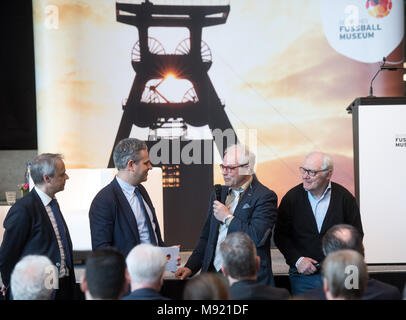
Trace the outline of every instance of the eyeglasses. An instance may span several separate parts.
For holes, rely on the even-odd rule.
[[[302,175],[307,174],[311,177],[313,177],[317,175],[317,173],[329,170],[328,168],[320,170],[313,170],[307,169],[303,167],[300,167],[299,169]]]
[[[249,163],[244,163],[246,164],[243,164],[235,166],[226,166],[222,164],[221,163],[220,168],[224,171],[230,172],[235,170],[236,169],[240,167],[247,166],[248,164]]]

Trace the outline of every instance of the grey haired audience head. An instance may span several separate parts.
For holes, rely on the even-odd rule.
[[[121,170],[125,169],[128,162],[132,160],[137,164],[140,159],[139,151],[144,150],[148,150],[147,146],[145,142],[134,138],[127,138],[120,141],[115,147],[113,153],[113,158],[115,166],[117,169]]]
[[[131,281],[133,283],[141,284],[142,283],[154,284],[159,283],[162,279],[163,274],[165,270],[165,266],[167,262],[167,258],[163,252],[159,247],[154,246],[150,244],[140,244],[133,248],[129,253],[126,259],[127,266]]]
[[[49,300],[53,291],[53,281],[58,281],[57,272],[56,268],[52,263],[48,257],[37,255],[27,255],[16,264],[12,273],[10,282],[12,295],[14,300]]]
[[[346,249],[348,250],[340,250],[330,253],[323,262],[322,267],[322,272],[324,287],[327,299],[335,299],[356,300],[361,299],[365,291],[368,280],[368,271],[362,255],[356,251]]]
[[[223,265],[228,275],[235,279],[243,279],[252,277],[257,275],[257,256],[255,244],[247,234],[242,232],[234,232],[229,234],[226,238],[220,245],[220,252],[223,259]]]
[[[60,154],[47,153],[43,153],[34,158],[30,166],[30,174],[33,181],[35,185],[40,185],[44,183],[43,176],[46,175],[53,177],[55,176],[56,168],[56,160],[63,160],[63,156]]]
[[[225,279],[213,273],[202,273],[189,280],[186,284],[184,289],[183,296],[184,300],[229,300],[228,284],[227,284]]]

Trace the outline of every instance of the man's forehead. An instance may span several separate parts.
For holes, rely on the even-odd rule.
[[[226,153],[223,159],[223,163],[232,164],[238,164],[239,162],[239,155],[237,151],[236,151],[233,150]]]
[[[313,169],[309,167],[313,167],[315,169],[317,169],[321,167],[323,163],[323,156],[319,154],[313,154],[311,155],[305,159],[304,163],[307,169]]]

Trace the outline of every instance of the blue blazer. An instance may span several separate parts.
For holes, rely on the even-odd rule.
[[[35,189],[17,201],[10,209],[4,221],[4,226],[5,230],[0,251],[0,270],[3,282],[7,288],[10,283],[10,277],[14,267],[21,258],[28,255],[43,255],[48,257],[59,269],[61,261],[60,252],[55,232],[45,208]],[[65,229],[71,257],[73,261],[72,243],[66,223],[62,217]],[[68,267],[70,271],[70,280],[73,289],[75,286],[75,277],[73,263]]]
[[[260,269],[258,273],[258,282],[274,286],[274,281],[272,271],[270,248],[272,231],[277,217],[277,195],[258,181],[254,174],[253,179],[250,185],[243,195],[234,211],[234,217],[228,227],[228,234],[235,232],[244,232],[250,236],[256,246],[258,255],[261,259]],[[210,199],[209,212],[198,243],[192,254],[185,265],[192,270],[192,274],[196,273],[201,269],[202,272],[207,272],[212,265],[215,253],[219,231],[220,222],[214,217],[212,205],[215,199],[214,191]],[[223,185],[221,195],[221,202],[224,204],[229,188]]]
[[[115,247],[125,256],[137,245],[141,243],[136,219],[132,210],[120,186],[115,178],[112,182],[101,190],[95,197],[92,202],[89,213],[91,235],[92,247],[93,250],[104,247]],[[151,210],[153,217],[153,221],[156,227],[155,231],[157,236],[159,246],[164,246],[156,214],[150,198],[145,188],[139,184],[139,191]]]

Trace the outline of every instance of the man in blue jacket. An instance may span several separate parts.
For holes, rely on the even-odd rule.
[[[96,196],[92,202],[89,213],[92,245],[93,250],[104,247],[115,247],[126,257],[132,248],[141,243],[148,243],[160,246],[164,246],[159,226],[154,207],[146,190],[141,183],[147,180],[148,172],[152,167],[149,157],[146,143],[137,139],[132,138],[128,138],[120,141],[115,148],[113,154],[114,163],[118,171],[116,176],[111,183],[102,189]]]

